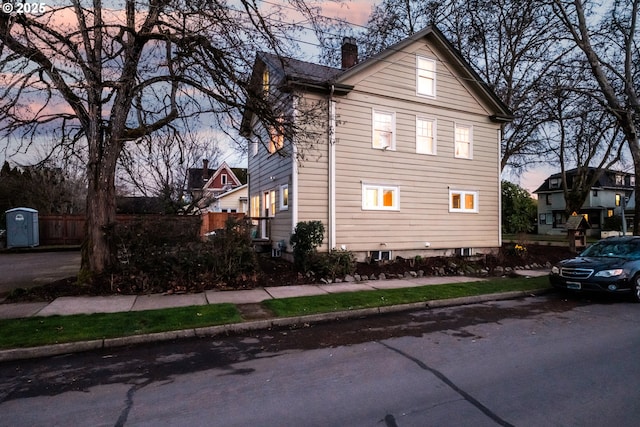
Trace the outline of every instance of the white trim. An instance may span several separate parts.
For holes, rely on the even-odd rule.
[[[292,166],[291,187],[289,193],[289,203],[291,215],[291,232],[293,233],[297,224],[299,216],[298,193],[299,180],[298,161],[298,156],[297,141],[291,141],[292,149]],[[293,103],[292,107],[293,111],[293,119],[296,123],[298,112],[298,103],[299,99],[296,95],[293,99]]]
[[[400,211],[400,186],[385,184],[385,185],[366,183],[362,182],[361,186],[362,210],[385,211]],[[383,206],[384,190],[393,190],[393,206]],[[367,190],[377,190],[375,205],[373,207],[368,203]]]
[[[288,184],[284,184],[279,186],[279,210],[281,211],[285,211],[289,209],[289,196],[288,189],[289,191],[289,186]],[[287,191],[287,203],[285,206],[284,201],[285,197],[284,196],[284,192],[285,188]]]
[[[502,190],[501,167],[501,151],[499,148],[497,151],[497,168],[498,184],[497,182],[498,190],[498,233],[499,247],[502,247]],[[502,139],[502,130],[501,128],[497,130],[497,147],[501,147]]]
[[[473,125],[464,123],[454,122],[454,157],[462,159],[473,159]],[[468,156],[457,155],[456,151],[458,142],[457,137],[457,132],[458,128],[462,129],[463,128],[468,128],[469,147],[469,151]]]
[[[336,127],[336,101],[329,99],[329,127],[328,131],[329,143],[329,156],[328,160],[329,176],[329,204],[328,245],[329,249],[335,248],[336,242],[336,166],[335,164],[336,160],[335,147],[336,141],[335,137]]]
[[[416,128],[416,153],[418,154],[433,155],[437,155],[437,119],[432,117],[424,116],[416,116],[416,122],[415,120]],[[420,151],[418,143],[418,122],[420,121],[431,122],[432,126],[432,151],[430,152]]]
[[[371,125],[372,132],[371,137],[371,145],[373,149],[394,151],[396,148],[396,114],[394,111],[386,110],[374,107],[372,108]],[[376,114],[387,115],[391,117],[391,121],[390,125],[391,129],[391,140],[389,141],[389,145],[385,146],[381,145],[377,147],[375,143],[376,125]]]
[[[431,58],[420,56],[416,56],[416,96],[423,97],[432,99],[436,99],[437,75],[437,71],[436,69],[437,65],[437,61]],[[431,93],[421,93],[419,89],[420,84],[419,84],[421,76],[420,70],[424,70],[427,72],[433,72]],[[420,68],[420,61],[425,61],[429,62],[433,64],[433,70],[428,70],[424,68]]]
[[[461,190],[449,189],[449,213],[479,213],[479,191],[475,190]],[[473,208],[471,209],[463,207],[464,200],[466,195],[473,195]],[[453,208],[452,197],[455,193],[460,196],[460,208]]]

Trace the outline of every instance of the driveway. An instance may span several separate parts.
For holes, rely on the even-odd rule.
[[[80,268],[81,255],[79,251],[59,251],[55,252],[36,252],[14,253],[0,253],[0,295],[17,288],[28,288],[42,285],[57,280],[68,277],[75,276]]]

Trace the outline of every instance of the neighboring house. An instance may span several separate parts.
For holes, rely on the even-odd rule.
[[[224,162],[215,170],[209,168],[209,161],[204,159],[202,168],[191,168],[188,172],[188,177],[187,190],[193,200],[201,211],[222,212],[247,212],[247,196],[246,192],[247,176],[247,170],[243,168],[232,168]],[[244,185],[245,191],[241,190]]]
[[[635,204],[632,195],[635,184],[635,175],[612,170],[604,170],[591,188],[585,201],[580,210],[576,214],[585,216],[591,228],[588,232],[591,235],[599,235],[607,218],[621,215],[624,205],[627,218],[632,217]],[[538,195],[538,234],[565,234],[567,217],[562,178],[561,172],[549,176],[539,188],[533,192]],[[567,182],[567,188],[572,188],[577,169],[565,171]],[[590,168],[588,172],[592,175],[597,172],[597,168]],[[631,225],[631,218],[626,222]]]
[[[248,185],[244,184],[240,186],[230,190],[215,197],[213,203],[209,207],[209,212],[248,213]]]
[[[319,250],[346,249],[354,253],[359,260],[451,254],[471,254],[487,252],[501,246],[500,211],[500,146],[502,125],[512,119],[510,111],[487,86],[436,28],[430,27],[362,62],[357,63],[357,46],[346,37],[342,49],[343,68],[339,69],[259,53],[254,64],[252,80],[265,96],[288,94],[296,119],[313,108],[317,108],[314,121],[297,125],[310,131],[295,141],[286,140],[276,131],[266,132],[249,107],[243,119],[243,133],[250,141],[248,158],[250,214],[260,226],[257,235],[290,252],[289,240],[297,222],[319,220],[325,225],[325,241]],[[258,141],[256,135],[270,135],[267,145]]]

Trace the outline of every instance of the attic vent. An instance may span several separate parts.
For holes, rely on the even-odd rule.
[[[459,248],[457,249],[456,250],[456,255],[465,257],[466,256],[471,256],[473,253],[473,249],[471,248]]]

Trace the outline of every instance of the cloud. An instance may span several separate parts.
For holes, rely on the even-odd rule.
[[[328,1],[321,4],[322,12],[323,16],[340,18],[357,25],[365,25],[371,13],[372,9],[376,2],[372,0],[347,0],[349,1],[342,2]]]

